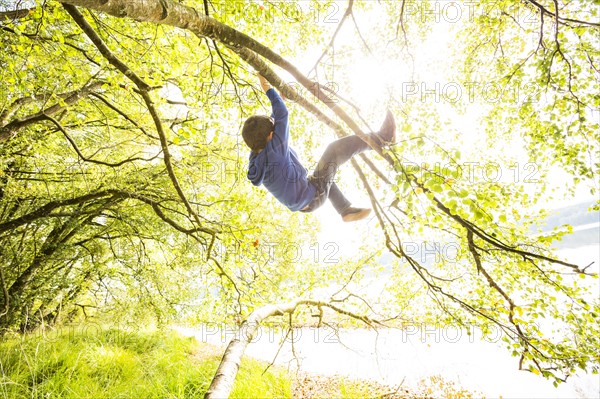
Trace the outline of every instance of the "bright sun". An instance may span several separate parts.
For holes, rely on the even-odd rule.
[[[390,86],[389,75],[386,70],[386,64],[378,61],[372,58],[361,58],[355,60],[346,67],[346,73],[349,79],[349,85],[346,89],[348,90],[347,97],[362,107],[372,108],[386,99],[386,94]]]

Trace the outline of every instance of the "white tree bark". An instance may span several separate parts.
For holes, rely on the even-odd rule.
[[[306,299],[297,299],[288,303],[267,305],[260,308],[252,312],[247,319],[242,322],[235,336],[229,343],[225,351],[218,368],[208,390],[203,399],[224,399],[229,397],[238,371],[240,366],[241,360],[247,346],[252,341],[262,322],[269,317],[293,313],[297,307],[302,305],[322,307],[328,307],[336,312],[364,322],[370,326],[380,323],[365,316],[358,315],[338,307],[328,302]]]
[[[240,366],[241,360],[247,346],[253,339],[262,321],[271,316],[282,315],[286,312],[292,311],[296,308],[298,301],[280,305],[268,305],[260,308],[251,313],[247,319],[243,321],[238,330],[235,337],[230,341],[224,353],[219,366],[214,376],[209,388],[204,397],[206,399],[228,398],[233,387],[234,381]]]

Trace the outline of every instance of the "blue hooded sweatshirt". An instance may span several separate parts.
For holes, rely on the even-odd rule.
[[[274,129],[273,138],[259,154],[251,152],[249,160],[248,179],[256,186],[264,185],[273,196],[292,211],[299,211],[309,204],[315,196],[316,191],[315,186],[308,182],[306,169],[302,166],[295,151],[289,145],[288,111],[282,99],[272,87],[266,93],[272,105],[272,116],[274,120]]]

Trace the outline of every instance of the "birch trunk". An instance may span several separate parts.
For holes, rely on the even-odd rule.
[[[260,308],[251,313],[246,320],[243,321],[239,328],[235,338],[231,340],[226,349],[213,379],[206,394],[203,399],[224,399],[229,397],[237,373],[245,350],[248,345],[252,341],[262,322],[268,317],[293,313],[297,307],[303,305],[328,308],[341,315],[344,315],[362,322],[371,327],[378,325],[383,326],[380,322],[363,315],[359,315],[334,305],[330,302],[300,298],[287,303],[267,305]]]
[[[226,349],[208,390],[203,399],[223,399],[228,398],[233,387],[234,381],[240,366],[241,360],[247,346],[253,339],[260,326],[261,322],[269,317],[283,314],[293,312],[298,305],[306,301],[298,300],[289,303],[277,305],[267,305],[260,308],[251,313],[246,320],[244,320],[238,329],[236,335],[229,343]]]

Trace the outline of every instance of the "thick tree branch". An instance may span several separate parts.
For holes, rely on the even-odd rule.
[[[52,211],[60,208],[82,204],[91,201],[109,197],[113,200],[118,199],[134,199],[150,205],[158,217],[176,230],[185,234],[192,234],[196,232],[201,232],[213,235],[214,230],[201,227],[189,228],[185,228],[166,215],[161,208],[160,201],[141,194],[115,189],[109,189],[68,199],[51,201],[35,210],[14,219],[0,223],[0,233],[8,231],[42,218],[52,216]]]
[[[282,316],[286,314],[292,315],[299,306],[325,307],[330,309],[337,313],[365,323],[370,327],[383,326],[380,322],[363,315],[360,315],[337,306],[329,302],[309,299],[297,299],[288,303],[269,305],[264,306],[255,310],[243,321],[239,327],[235,337],[231,340],[226,349],[213,379],[204,397],[206,399],[228,398],[240,366],[242,357],[247,346],[253,339],[264,320],[272,316]]]
[[[6,222],[0,223],[0,233],[5,232],[34,221],[50,214],[53,210],[61,207],[77,205],[93,200],[109,196],[113,194],[111,190],[107,190],[103,191],[97,192],[63,200],[50,201],[36,210],[19,217]]]
[[[89,95],[95,90],[100,87],[103,83],[98,81],[87,84],[78,90],[58,95],[63,101],[38,112],[12,121],[4,125],[0,125],[0,143],[8,140],[18,133],[19,130],[31,124],[47,119],[47,116],[55,114],[63,110],[67,107],[76,103]],[[2,116],[2,121],[6,121],[17,111],[19,107],[33,101],[32,99],[26,97],[15,101]]]
[[[0,115],[0,126],[4,126],[8,123],[10,118],[22,107],[35,101],[34,97],[30,96],[26,96],[18,99],[14,101],[4,109],[4,110]]]
[[[84,223],[78,220],[80,215],[76,214],[64,223],[55,225],[40,248],[39,252],[35,254],[29,266],[16,278],[8,289],[9,297],[14,298],[21,296],[26,287],[30,284],[34,276],[42,267],[47,258],[51,256],[78,231]],[[86,220],[91,221],[96,215],[86,216]]]
[[[152,87],[142,80],[139,76],[117,57],[112,52],[83,16],[75,7],[65,4],[64,7],[79,26],[90,39],[109,63],[114,66],[137,86],[140,91],[149,91]]]
[[[63,6],[94,44],[105,58],[122,73],[136,84],[154,122],[160,141],[164,157],[164,162],[173,185],[186,208],[196,221],[198,225],[202,225],[199,215],[192,207],[182,189],[174,170],[171,160],[172,158],[169,150],[168,143],[161,119],[148,91],[152,88],[146,83],[120,59],[116,57],[79,11],[73,6],[69,4],[63,4]],[[211,236],[218,233],[215,230],[204,228],[203,231],[210,231]]]
[[[0,11],[0,22],[9,21],[14,21],[26,18],[27,17],[32,13],[34,9],[32,7],[31,9],[27,8],[25,9],[20,9],[5,11]]]

